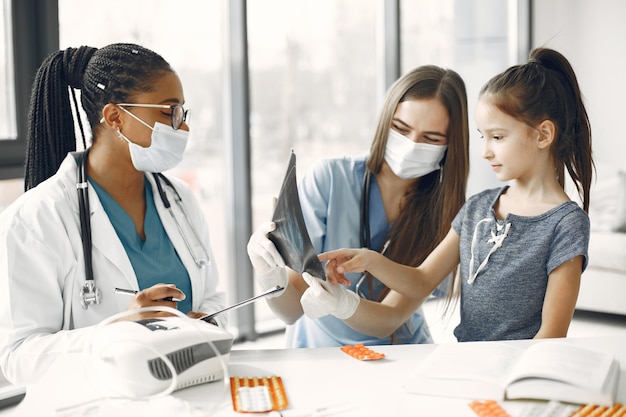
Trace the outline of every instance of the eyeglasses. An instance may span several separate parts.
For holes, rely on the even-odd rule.
[[[140,107],[153,108],[170,109],[171,125],[173,129],[178,130],[187,119],[189,110],[185,110],[183,106],[180,104],[165,105],[159,104],[146,104],[124,103],[119,103],[118,106],[125,107]]]

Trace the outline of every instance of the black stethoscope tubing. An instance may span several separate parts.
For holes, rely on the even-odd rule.
[[[78,174],[78,179],[77,188],[82,241],[84,256],[86,281],[94,281],[92,261],[92,248],[91,231],[87,176],[86,172],[87,162],[86,164],[89,148],[80,155]]]
[[[182,202],[182,199],[174,186],[170,180],[161,173],[152,173],[153,177],[154,177],[158,192],[165,208],[169,210],[171,206],[170,202],[162,186],[161,181],[162,181],[173,190],[178,200]]]
[[[360,244],[362,248],[370,248],[371,244],[371,240],[369,218],[369,201],[371,178],[371,173],[366,166],[362,183],[362,190],[360,204]]]
[[[360,204],[360,244],[361,248],[371,249],[371,234],[369,216],[369,202],[371,183],[371,173],[366,166],[362,183],[362,188]],[[365,299],[365,296],[361,293],[360,288],[364,281],[367,275],[363,274],[357,282],[355,286],[355,292]],[[390,242],[388,239],[381,250],[381,254],[385,252]]]

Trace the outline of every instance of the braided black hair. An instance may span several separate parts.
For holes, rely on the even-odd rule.
[[[53,175],[57,170],[67,153],[76,149],[75,120],[78,125],[82,135],[83,144],[86,148],[86,141],[75,94],[76,89],[80,90],[81,105],[93,132],[102,116],[102,109],[107,104],[128,101],[133,94],[152,91],[155,80],[166,72],[174,72],[169,63],[156,53],[139,45],[120,43],[98,49],[86,46],[71,48],[53,53],[44,60],[36,74],[31,93],[31,99],[28,118],[28,130],[25,169],[25,190],[32,188]],[[73,110],[70,100],[70,91],[74,104]]]

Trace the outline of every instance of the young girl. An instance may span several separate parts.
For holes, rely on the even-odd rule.
[[[425,298],[460,262],[461,280],[460,323],[453,333],[459,341],[565,337],[575,308],[581,276],[586,266],[589,235],[589,221],[586,212],[589,206],[589,192],[593,167],[590,126],[577,81],[570,64],[559,52],[539,47],[532,52],[528,63],[512,67],[488,81],[481,91],[475,115],[477,126],[484,138],[483,155],[501,181],[511,181],[510,185],[482,192],[468,199],[454,220],[447,236],[419,267],[413,268],[393,262],[378,253],[364,249],[332,251],[321,255],[320,259],[327,262],[329,281],[343,283],[343,273],[367,270],[397,292],[418,299]],[[569,199],[564,190],[564,171],[565,167],[576,186],[583,208]],[[314,281],[319,285],[330,289],[330,284]]]

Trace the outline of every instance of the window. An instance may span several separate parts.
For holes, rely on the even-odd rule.
[[[475,0],[464,1],[444,0],[434,2],[426,0],[402,0],[400,12],[401,26],[401,55],[403,73],[419,65],[433,64],[455,70],[465,81],[468,97],[470,140],[470,160],[471,170],[468,182],[468,195],[499,184],[489,167],[482,160],[482,141],[478,140],[473,115],[480,88],[492,76],[518,62],[511,62],[511,48],[516,56],[518,46],[509,34],[528,30],[528,22],[520,22],[520,27],[512,27],[510,22],[518,20],[518,12],[527,6],[525,1]],[[528,51],[519,51],[522,56],[526,56]]]
[[[17,132],[15,110],[15,97],[13,69],[14,68],[13,55],[13,48],[11,32],[12,28],[11,17],[11,2],[7,0],[3,0],[0,21],[0,44],[2,48],[0,52],[0,85],[1,89],[0,98],[4,104],[0,106],[0,141],[14,141],[17,137]],[[21,194],[23,187],[21,178],[20,180],[0,181],[0,190],[2,190],[0,200],[0,212]]]
[[[257,225],[271,217],[273,196],[278,196],[291,149],[297,154],[297,168],[299,177],[315,162],[321,158],[368,152],[372,140],[377,116],[376,102],[377,68],[375,45],[375,0],[305,0],[295,2],[291,0],[249,0],[248,5],[248,31],[251,96],[251,144],[253,204],[254,221]]]
[[[1,91],[0,98],[4,104],[0,107],[0,140],[15,140],[17,137],[17,131],[15,109],[15,85],[13,71],[14,66],[13,55],[12,25],[11,18],[11,2],[7,0],[3,0],[0,22],[0,45],[2,45],[0,52],[0,83]]]

